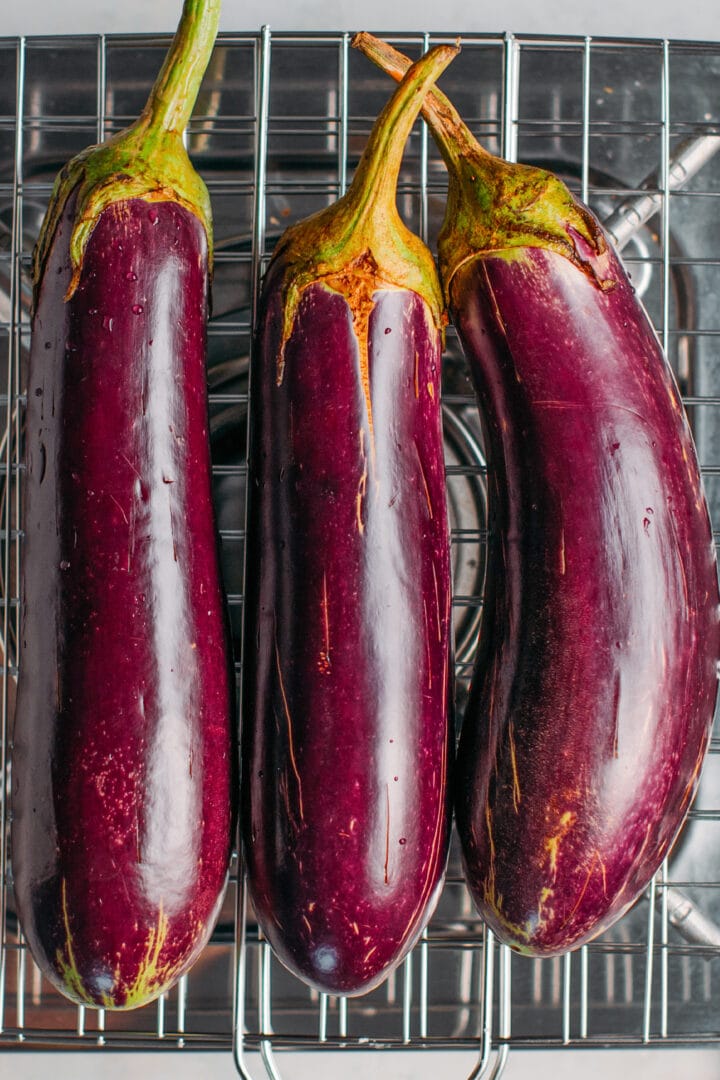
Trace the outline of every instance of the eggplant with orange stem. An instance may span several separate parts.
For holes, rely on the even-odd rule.
[[[277,246],[263,283],[251,373],[250,506],[245,620],[242,769],[244,849],[252,904],[263,932],[284,964],[320,991],[358,995],[378,984],[415,943],[432,912],[443,881],[450,827],[448,771],[452,748],[451,586],[440,402],[442,299],[432,256],[401,221],[395,202],[403,148],[428,87],[458,50],[444,46],[417,64],[377,120],[349,192],[335,204],[289,229]]]

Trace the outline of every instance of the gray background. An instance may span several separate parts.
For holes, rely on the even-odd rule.
[[[715,0],[702,0],[691,4],[670,0],[647,0],[644,4],[627,0],[555,0],[544,4],[535,0],[503,0],[500,4],[447,0],[364,0],[362,6],[353,0],[223,0],[221,30],[253,31],[267,23],[275,30],[360,30],[467,31],[618,36],[671,37],[687,39],[714,40],[720,39],[720,7]],[[180,5],[179,0],[4,0],[0,6],[0,35],[76,33],[167,31],[174,29]]]

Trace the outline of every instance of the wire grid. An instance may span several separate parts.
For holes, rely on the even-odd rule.
[[[612,1046],[715,1043],[720,1036],[716,1012],[720,975],[720,855],[713,857],[720,818],[720,741],[715,733],[701,788],[677,856],[664,864],[644,899],[611,932],[572,955],[545,961],[517,957],[495,943],[473,912],[454,850],[438,912],[414,952],[378,991],[350,1002],[309,991],[282,969],[258,934],[235,859],[219,927],[194,971],[155,1004],[127,1015],[72,1007],[45,983],[26,950],[14,918],[7,845],[12,711],[20,608],[23,380],[30,325],[29,257],[55,172],[71,154],[123,127],[139,111],[169,39],[134,37],[0,39],[0,350],[6,369],[0,481],[3,485],[1,534],[3,667],[0,767],[5,778],[0,805],[2,953],[0,960],[1,1046],[232,1049],[239,1072],[249,1077],[248,1052],[259,1050],[267,1076],[282,1076],[282,1051],[334,1048],[461,1049],[473,1053],[470,1077],[499,1076],[511,1047]],[[720,45],[472,34],[442,82],[486,147],[510,159],[539,160],[560,169],[576,192],[608,220],[678,375],[697,439],[715,527],[720,523],[720,368],[718,364],[720,240],[719,223]],[[215,423],[214,471],[231,619],[239,643],[244,535],[244,437],[248,395],[246,363],[258,284],[275,241],[285,225],[343,194],[373,120],[390,91],[385,79],[351,49],[348,34],[272,34],[266,28],[259,34],[221,35],[187,136],[189,151],[210,189],[217,229],[214,313],[209,335],[210,406]],[[415,126],[399,187],[399,207],[410,225],[433,245],[442,211],[445,176],[423,125]],[[474,401],[450,332],[444,394],[446,431],[462,423],[466,450],[472,442]],[[481,585],[456,592],[453,609],[467,645],[457,651],[460,705],[469,677],[482,593]],[[449,501],[485,480],[481,452],[448,460]],[[484,523],[458,520],[452,530],[453,548],[482,568]],[[452,35],[391,35],[390,40],[413,55]]]

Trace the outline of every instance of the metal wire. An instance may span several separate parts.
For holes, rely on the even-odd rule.
[[[716,860],[703,872],[691,858],[667,861],[638,906],[607,935],[559,961],[512,958],[475,917],[455,855],[435,918],[400,970],[366,999],[335,999],[309,991],[282,969],[258,935],[239,866],[221,924],[202,961],[166,998],[130,1017],[69,1007],[42,981],[15,923],[6,851],[12,692],[21,615],[23,362],[27,349],[31,209],[49,197],[53,171],[67,155],[65,140],[102,138],[121,127],[152,79],[152,61],[167,44],[166,36],[93,38],[29,39],[10,43],[15,62],[14,114],[0,117],[0,138],[12,134],[12,170],[0,174],[0,212],[4,199],[9,208],[9,251],[0,248],[0,292],[7,277],[6,375],[0,401],[6,420],[0,427],[3,676],[0,817],[0,1014],[2,1047],[232,1048],[238,1073],[250,1080],[249,1053],[273,1080],[282,1078],[284,1054],[312,1049],[472,1050],[477,1058],[470,1077],[499,1077],[513,1048],[714,1044],[720,1036],[712,1002],[720,990],[720,866]],[[513,160],[536,147],[606,218],[619,248],[623,246],[669,356],[681,341],[692,353],[695,374],[684,397],[701,431],[709,433],[700,450],[708,489],[720,476],[720,443],[711,432],[720,426],[720,380],[712,377],[720,331],[720,311],[710,302],[720,262],[712,221],[720,190],[720,120],[711,97],[693,112],[693,102],[720,74],[720,46],[682,43],[475,34],[463,37],[466,52],[478,51],[477,88],[444,76],[450,96],[458,96],[471,127]],[[383,76],[362,65],[346,33],[273,34],[265,27],[260,34],[225,34],[217,44],[228,53],[206,114],[195,119],[189,146],[208,182],[218,218],[215,315],[208,340],[228,374],[210,389],[213,415],[245,417],[252,388],[243,374],[261,274],[283,225],[345,192],[370,124]],[[426,131],[418,125],[406,156],[399,201],[416,231],[431,239],[442,210],[446,180]],[[448,334],[447,432],[479,441],[474,401]],[[471,453],[448,464],[448,490],[465,499],[470,485],[486,482],[482,457]],[[457,558],[476,558],[487,542],[487,522],[458,520],[451,533]],[[705,786],[706,796],[690,816],[689,830],[710,838],[720,819],[719,792]],[[238,453],[213,464],[216,483],[245,484],[246,458],[238,435]],[[457,590],[452,607],[457,618],[481,613],[482,577]],[[417,52],[456,35],[395,34],[389,40]],[[244,547],[244,512],[220,527],[223,544]],[[458,660],[458,684],[466,686],[473,659],[470,645]],[[243,579],[227,589],[233,610],[242,609]],[[122,50],[132,50],[132,76],[117,74]],[[93,55],[94,77],[73,71]],[[556,88],[555,97],[530,94],[529,86]],[[682,308],[688,278],[701,284]],[[685,68],[692,72],[693,87],[682,83]],[[718,738],[711,743],[711,762],[720,751]]]

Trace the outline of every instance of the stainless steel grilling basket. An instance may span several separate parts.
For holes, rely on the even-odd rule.
[[[73,1007],[45,984],[27,951],[14,912],[8,831],[13,706],[21,612],[18,594],[22,557],[23,418],[30,329],[30,257],[55,174],[71,155],[124,126],[139,112],[169,41],[162,37],[117,37],[0,39],[0,572],[2,579],[2,702],[0,816],[0,1016],[2,1049],[215,1049],[233,1053],[240,1075],[284,1077],[288,1052],[345,1048],[369,1055],[376,1049],[473,1052],[472,1077],[499,1077],[513,1049],[720,1044],[720,732],[714,735],[699,794],[681,838],[645,896],[612,931],[572,955],[545,961],[517,957],[495,943],[473,912],[454,851],[439,909],[417,948],[381,988],[352,1002],[316,994],[287,974],[258,935],[235,859],[225,905],[215,936],[191,974],[158,1003],[125,1015]],[[559,172],[608,224],[675,368],[694,430],[715,527],[720,521],[720,44],[470,34],[442,84],[487,148],[504,156],[546,165]],[[235,643],[240,646],[248,358],[254,299],[265,263],[283,228],[342,194],[391,85],[350,47],[349,34],[272,34],[221,35],[188,134],[188,147],[212,194],[216,234],[215,299],[208,343],[215,493]],[[447,471],[453,545],[459,712],[466,693],[482,605],[486,529],[485,472],[480,426],[462,355],[450,332],[443,380]],[[433,244],[444,208],[445,172],[425,128],[418,123],[407,148],[398,203],[407,223]],[[452,35],[391,35],[389,40],[413,55]],[[467,1056],[455,1055],[457,1075],[466,1075]]]

